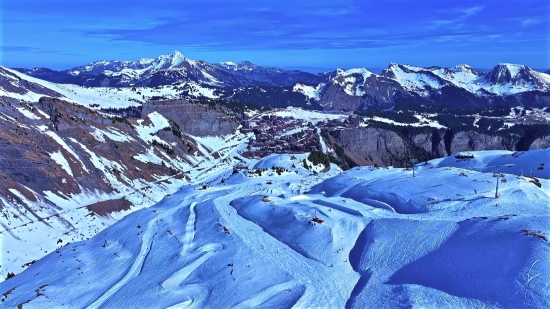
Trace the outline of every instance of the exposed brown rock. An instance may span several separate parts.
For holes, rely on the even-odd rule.
[[[96,203],[89,206],[86,208],[89,210],[100,216],[108,216],[109,213],[125,210],[129,210],[132,205],[130,202],[123,198],[124,199],[109,200]]]

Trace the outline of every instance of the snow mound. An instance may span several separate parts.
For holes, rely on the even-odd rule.
[[[435,166],[442,167],[446,167],[450,166],[457,167],[484,172],[494,172],[519,175],[539,177],[541,178],[550,179],[550,163],[550,149],[544,149],[525,152],[495,151],[488,151],[464,152],[455,154],[445,158],[432,161]],[[474,158],[467,158],[471,156]]]
[[[313,174],[306,170],[279,177],[275,174],[248,178],[249,169],[232,174],[232,169],[221,169],[211,173],[209,179],[224,177],[227,181],[211,181],[209,186],[189,185],[150,208],[134,212],[89,240],[65,245],[32,265],[22,273],[0,284],[4,307],[17,307],[20,303],[30,307],[51,308],[61,307],[119,308],[137,305],[144,307],[227,308],[275,307],[280,308],[395,308],[412,307],[509,308],[545,308],[550,306],[550,245],[549,180],[541,179],[538,186],[530,178],[506,176],[507,182],[501,183],[499,200],[494,197],[496,181],[492,173],[483,171],[499,160],[529,161],[545,152],[526,152],[517,159],[510,153],[472,152],[482,172],[449,165],[466,162],[450,158],[417,164],[415,178],[411,169],[360,167],[341,173],[334,172]],[[292,167],[293,161],[304,159],[304,155],[274,155],[249,164],[248,168]]]

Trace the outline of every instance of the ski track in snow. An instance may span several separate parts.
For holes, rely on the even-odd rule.
[[[161,284],[164,289],[176,291],[180,286],[182,282],[188,278],[190,274],[203,264],[214,255],[223,250],[223,245],[214,243],[204,245],[192,252],[191,251],[196,230],[195,229],[195,223],[196,217],[195,208],[198,203],[196,202],[192,202],[189,207],[189,217],[186,226],[181,255],[186,255],[193,254],[199,256],[198,258],[172,275]],[[183,305],[190,306],[197,303],[197,297],[191,297],[190,300],[175,306]],[[193,283],[193,289],[197,289],[198,286],[203,286],[199,289],[208,291],[208,289],[205,285],[198,283]],[[189,293],[187,286],[183,292]],[[200,203],[208,201],[204,200]]]
[[[96,309],[100,308],[114,295],[131,280],[138,276],[143,268],[143,264],[153,245],[154,237],[157,233],[155,226],[161,218],[163,218],[175,212],[177,208],[168,211],[162,216],[149,222],[146,230],[143,235],[141,248],[130,269],[123,278],[110,288],[91,304],[87,307],[90,308]]]
[[[321,276],[310,276],[315,273],[317,267],[324,267],[321,262],[310,259],[304,259],[304,256],[268,233],[262,233],[263,230],[261,226],[238,215],[236,209],[230,206],[230,202],[239,197],[239,193],[231,193],[227,194],[217,198],[212,201],[230,231],[235,231],[235,235],[248,235],[240,239],[249,247],[258,247],[261,243],[265,244],[265,248],[270,248],[278,254],[274,254],[268,250],[258,250],[257,253],[272,261],[273,265],[278,265],[287,272],[293,275],[296,279],[284,284],[301,285],[305,286],[305,292],[294,306],[294,308],[305,308],[330,306],[334,299],[330,295],[337,290],[334,286],[334,278],[325,278]],[[325,287],[325,291],[315,291],[315,286],[320,287]],[[261,295],[259,299],[262,299],[267,296]]]
[[[246,300],[236,305],[233,309],[240,309],[257,308],[279,293],[284,293],[291,290],[291,289],[299,287],[291,282],[287,282],[275,285],[274,285],[264,290],[252,298]]]
[[[157,206],[162,211],[147,222],[141,238],[135,238],[130,259],[116,269],[116,278],[98,287],[104,293],[81,304],[90,308],[105,308],[115,304],[121,306],[130,299],[158,298],[160,308],[259,308],[275,306],[298,308],[355,308],[436,307],[491,307],[495,304],[478,299],[477,295],[494,297],[500,307],[512,307],[519,303],[500,296],[493,296],[501,287],[510,288],[512,283],[500,282],[496,287],[487,287],[485,278],[497,271],[510,274],[504,263],[483,249],[488,245],[503,252],[522,273],[512,279],[517,282],[516,297],[526,306],[546,305],[547,269],[545,244],[538,238],[518,232],[523,228],[547,235],[542,225],[529,225],[546,217],[547,180],[542,179],[542,190],[520,177],[510,177],[502,186],[501,206],[497,207],[484,192],[491,192],[491,174],[457,169],[418,166],[418,178],[412,180],[411,170],[393,169],[356,168],[333,178],[312,176],[306,172],[278,176],[267,172],[261,177],[250,177],[244,172],[227,177],[232,172],[213,167],[197,173],[208,186],[186,187]],[[40,281],[53,284],[64,271],[62,261],[50,258],[50,271],[35,266],[31,274],[17,285],[32,285],[35,270],[47,272]],[[98,246],[84,253],[88,271],[102,267],[112,253]],[[178,263],[166,272],[147,271],[149,263],[163,265],[156,259],[166,257],[156,249],[170,248],[169,258]],[[161,237],[160,221],[164,219],[175,235]],[[253,167],[280,165],[277,157],[248,166]],[[314,210],[326,223],[308,226]],[[533,256],[520,256],[523,247],[538,248]],[[464,253],[479,258],[479,263],[464,263]],[[416,205],[427,208],[425,213],[410,213],[402,210],[415,210]],[[506,249],[507,241],[498,238],[504,231],[513,240]],[[215,267],[225,268],[231,262],[231,273],[218,272]],[[133,295],[130,287],[152,294]],[[152,289],[144,290],[143,281],[153,282]],[[230,232],[225,235],[216,224],[216,220]],[[228,252],[235,252],[233,261],[227,260]],[[533,202],[527,209],[522,206],[526,201]],[[471,293],[461,298],[455,293]],[[124,235],[120,235],[117,242],[124,242]],[[440,280],[441,276],[451,276],[449,280]],[[463,170],[469,177],[459,177]],[[467,287],[470,282],[479,289]],[[296,192],[303,185],[304,193]],[[481,154],[478,160],[487,162]],[[472,277],[471,268],[478,276]],[[38,301],[31,304],[40,308]],[[151,277],[163,281],[150,281]]]
[[[183,255],[191,250],[194,238],[195,232],[195,222],[196,216],[195,211],[195,207],[198,203],[193,201],[189,207],[189,212],[190,212],[188,220],[186,226],[186,232],[183,240],[184,246],[183,244],[181,255]]]

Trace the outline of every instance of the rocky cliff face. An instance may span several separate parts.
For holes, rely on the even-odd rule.
[[[514,150],[515,144],[513,139],[505,139],[499,136],[493,136],[476,132],[468,131],[464,132],[460,132],[456,133],[452,141],[451,146],[451,153],[448,155],[463,151],[486,150]]]
[[[404,99],[409,101],[416,100],[414,95],[409,94],[403,89],[399,83],[392,79],[376,75],[364,70],[353,69],[348,71],[338,70],[338,75],[324,87],[318,102],[325,110],[374,110],[387,109],[393,106],[397,102]]]
[[[365,158],[366,161],[371,164],[376,164],[380,166],[389,165],[393,165],[397,163],[406,161],[408,151],[407,147],[399,135],[394,132],[388,130],[373,128],[358,128],[352,129],[334,131],[332,135],[339,144],[352,153],[356,154],[359,157]]]
[[[239,125],[237,119],[226,110],[218,105],[209,105],[193,103],[186,100],[164,100],[162,101],[154,101],[148,102],[143,105],[142,112],[144,116],[148,115],[154,112],[158,112],[177,124],[182,131],[195,136],[216,136],[234,133]]]
[[[531,145],[530,149],[534,150],[543,149],[550,149],[550,136],[545,137],[536,139],[535,140]]]
[[[66,243],[87,239],[129,212],[154,204],[171,192],[188,183],[188,173],[215,166],[225,157],[223,151],[202,146],[192,136],[218,136],[234,133],[238,125],[236,120],[219,107],[181,102],[163,102],[144,106],[143,119],[130,119],[110,115],[56,98],[43,97],[33,104],[7,98],[0,98],[0,239],[4,250],[25,247],[24,253],[17,256],[2,256],[0,275],[3,279],[8,271],[17,273],[45,254]]]
[[[422,133],[405,136],[388,129],[374,128],[367,127],[338,130],[330,132],[331,141],[342,147],[347,151],[347,155],[359,165],[370,164],[404,167],[411,159],[415,158],[422,161],[445,156],[459,152],[465,151],[488,150],[507,150],[514,151],[520,136],[505,138],[471,131],[457,132],[450,141],[446,141],[441,134],[432,132],[431,134]],[[550,135],[536,140],[530,145],[530,150],[550,148]]]

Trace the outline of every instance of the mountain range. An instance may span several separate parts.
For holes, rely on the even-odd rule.
[[[237,102],[251,102],[264,106],[277,107],[298,106],[311,109],[338,110],[366,110],[387,109],[396,104],[409,103],[448,106],[461,105],[474,107],[496,105],[542,107],[550,105],[550,75],[532,69],[524,65],[514,64],[499,64],[487,72],[478,71],[464,64],[450,68],[438,67],[421,67],[392,63],[378,75],[364,68],[356,68],[347,70],[339,69],[329,72],[314,74],[300,71],[258,66],[248,62],[223,62],[214,64],[187,58],[178,51],[155,58],[144,58],[137,61],[98,61],[82,66],[62,71],[56,71],[46,68],[14,69],[27,75],[60,84],[71,84],[89,87],[144,88],[171,88],[175,90],[171,97],[220,99]]]
[[[450,303],[463,307],[548,307],[548,258],[548,162],[550,138],[546,75],[520,65],[501,64],[485,74],[467,66],[422,68],[394,63],[378,75],[361,68],[315,74],[254,66],[250,62],[209,64],[174,54],[134,62],[102,61],[65,71],[9,69],[0,66],[0,241],[3,247],[0,266],[2,307],[125,307],[132,306],[186,308],[314,307],[357,308],[444,307]],[[263,106],[303,108],[267,109],[227,101],[254,102]],[[501,179],[501,198],[494,200],[495,179]],[[412,169],[405,167],[413,158],[422,161]],[[343,110],[378,109],[382,111],[334,111]],[[493,107],[502,103],[513,106]]]

